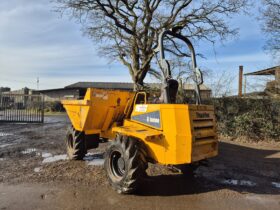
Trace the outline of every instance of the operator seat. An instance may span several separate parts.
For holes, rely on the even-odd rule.
[[[176,98],[178,90],[179,84],[177,80],[173,79],[168,79],[167,82],[167,91],[169,91],[170,101],[172,103],[176,103]]]

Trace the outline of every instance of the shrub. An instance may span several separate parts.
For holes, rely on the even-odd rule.
[[[213,101],[215,106],[218,129],[220,134],[237,138],[242,137],[256,141],[266,139],[273,139],[280,142],[280,101],[269,99],[251,99],[229,98],[222,98],[220,99],[216,99]]]
[[[44,108],[46,112],[64,112],[65,110],[63,106],[60,101],[55,101],[51,102],[45,102],[44,106],[46,107]]]

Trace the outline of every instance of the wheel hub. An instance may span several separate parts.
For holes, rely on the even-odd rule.
[[[121,156],[118,160],[118,166],[120,170],[124,171],[125,169],[125,163],[123,158]]]
[[[115,176],[120,178],[124,176],[125,172],[125,161],[120,152],[116,151],[115,150],[111,156],[111,164],[110,162],[111,166],[111,169],[113,173]]]

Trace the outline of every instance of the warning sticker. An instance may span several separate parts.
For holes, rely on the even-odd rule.
[[[148,107],[148,105],[136,105],[135,110],[137,112],[146,112]]]

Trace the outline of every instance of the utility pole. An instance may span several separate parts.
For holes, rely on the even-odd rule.
[[[243,66],[239,66],[239,83],[238,96],[241,97],[242,97],[242,93],[243,81]]]
[[[37,77],[37,90],[39,90],[39,77]]]

